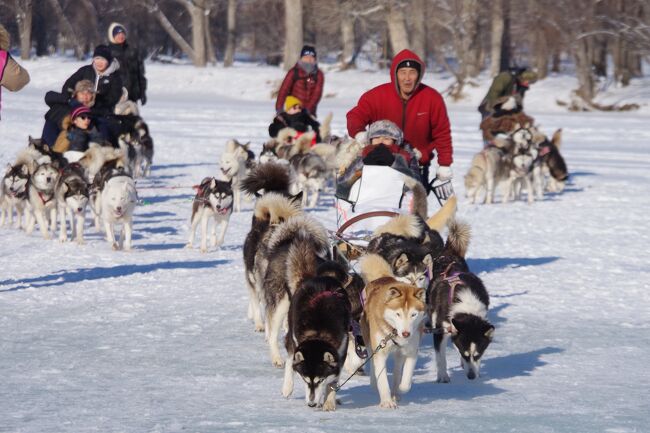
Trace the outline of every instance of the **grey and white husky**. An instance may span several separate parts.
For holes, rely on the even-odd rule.
[[[62,243],[68,240],[67,227],[67,220],[69,217],[72,233],[74,233],[76,242],[80,244],[84,243],[84,229],[86,209],[89,201],[89,186],[85,179],[83,169],[79,164],[72,164],[64,168],[56,184],[55,191],[60,222],[60,230],[59,239]]]
[[[28,200],[33,213],[34,218],[30,218],[27,224],[26,231],[29,235],[33,231],[35,222],[38,222],[41,233],[46,240],[51,238],[50,231],[54,232],[56,225],[56,219],[57,203],[55,195],[55,188],[59,175],[58,167],[47,157],[43,157],[38,164],[37,168],[31,176],[28,189]]]
[[[201,242],[200,251],[204,253],[207,252],[207,239],[208,223],[211,218],[214,220],[211,229],[211,246],[215,247],[223,244],[230,217],[233,210],[233,192],[231,182],[222,181],[218,180],[213,177],[205,177],[197,188],[197,192],[193,201],[190,233],[187,248],[192,248],[195,236],[196,229],[200,221],[201,224]],[[218,238],[217,236],[217,224],[220,228]]]
[[[302,206],[312,208],[316,207],[320,192],[324,187],[328,173],[328,169],[325,162],[321,156],[313,153],[305,153],[292,156],[289,161],[295,173],[296,189],[303,192]]]
[[[295,247],[289,258],[288,269],[290,274],[299,274],[307,278],[300,283],[292,298],[288,316],[288,332],[285,339],[285,345],[288,355],[286,363],[282,395],[289,398],[293,391],[293,373],[297,371],[305,383],[305,400],[308,407],[321,407],[326,411],[336,410],[336,392],[333,387],[337,385],[340,373],[346,361],[351,320],[350,314],[351,306],[343,287],[347,279],[346,270],[331,273],[328,265],[325,273],[319,271],[312,255]],[[307,244],[302,247],[311,248]],[[332,264],[340,266],[334,262],[328,262]]]
[[[23,163],[18,163],[13,165],[8,165],[7,170],[3,178],[0,194],[0,226],[4,226],[8,219],[9,224],[14,224],[14,209],[16,212],[15,228],[23,228],[23,216],[28,205],[28,187],[30,175],[28,165]]]

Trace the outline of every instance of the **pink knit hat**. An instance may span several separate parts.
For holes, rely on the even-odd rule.
[[[85,114],[90,115],[91,111],[89,108],[84,105],[80,105],[72,110],[71,115],[71,120],[73,120],[77,117],[83,114]]]

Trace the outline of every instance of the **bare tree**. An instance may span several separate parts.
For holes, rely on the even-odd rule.
[[[234,60],[235,47],[236,25],[236,12],[237,4],[236,0],[228,0],[227,13],[227,41],[226,48],[224,56],[224,67],[228,67],[233,65]]]
[[[58,0],[47,0],[52,9],[59,25],[60,30],[66,38],[67,42],[71,44],[74,48],[76,57],[80,59],[83,58],[84,52],[83,48],[80,42],[79,38],[70,22],[65,15],[61,6]]]
[[[14,5],[16,20],[18,27],[20,43],[21,57],[23,60],[28,59],[30,55],[31,45],[32,12],[33,3],[32,0],[14,0]]]
[[[427,59],[426,44],[426,21],[427,17],[425,0],[414,0],[411,4],[411,9],[409,13],[412,21],[411,48],[426,64]]]
[[[299,53],[303,43],[303,25],[302,0],[284,0],[285,10],[285,33],[284,58],[284,69],[289,70],[295,64],[299,57]]]
[[[386,19],[391,48],[394,55],[404,49],[408,49],[410,47],[408,35],[406,28],[406,23],[404,11],[404,4],[399,1],[391,1],[386,11]]]
[[[338,0],[338,6],[341,13],[340,23],[341,33],[341,41],[342,49],[340,62],[342,70],[354,67],[355,43],[355,17],[353,14],[351,2],[344,0]]]

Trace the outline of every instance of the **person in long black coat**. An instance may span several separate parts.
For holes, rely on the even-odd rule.
[[[142,105],[146,105],[146,91],[147,81],[144,75],[145,71],[143,59],[137,49],[129,45],[127,42],[126,28],[120,23],[113,23],[109,26],[108,33],[109,45],[112,56],[118,60],[120,64],[119,72],[123,82],[123,86],[128,90],[128,99],[135,102],[140,100]]]
[[[71,100],[66,92],[48,91],[45,96],[45,102],[50,108],[45,115],[45,123],[41,137],[48,146],[54,146],[54,145],[61,131],[65,129],[64,124],[64,119],[69,116],[70,111],[81,104],[87,107],[93,107],[95,99],[94,83],[88,80],[82,80],[76,83]]]

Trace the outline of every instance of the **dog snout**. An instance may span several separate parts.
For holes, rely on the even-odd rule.
[[[307,405],[312,408],[317,406],[317,403],[312,401],[310,402],[308,402]]]
[[[77,212],[81,213],[83,210],[83,208],[82,207],[78,207],[77,210]]]
[[[412,334],[408,331],[404,331],[401,333],[402,337],[407,338]]]
[[[49,183],[53,180],[52,179],[51,177],[46,177],[46,182]]]
[[[116,209],[119,213],[120,212],[122,211],[122,207],[121,206],[117,206]]]
[[[470,369],[467,374],[468,379],[473,380],[477,377],[476,372],[475,374],[474,370]]]

